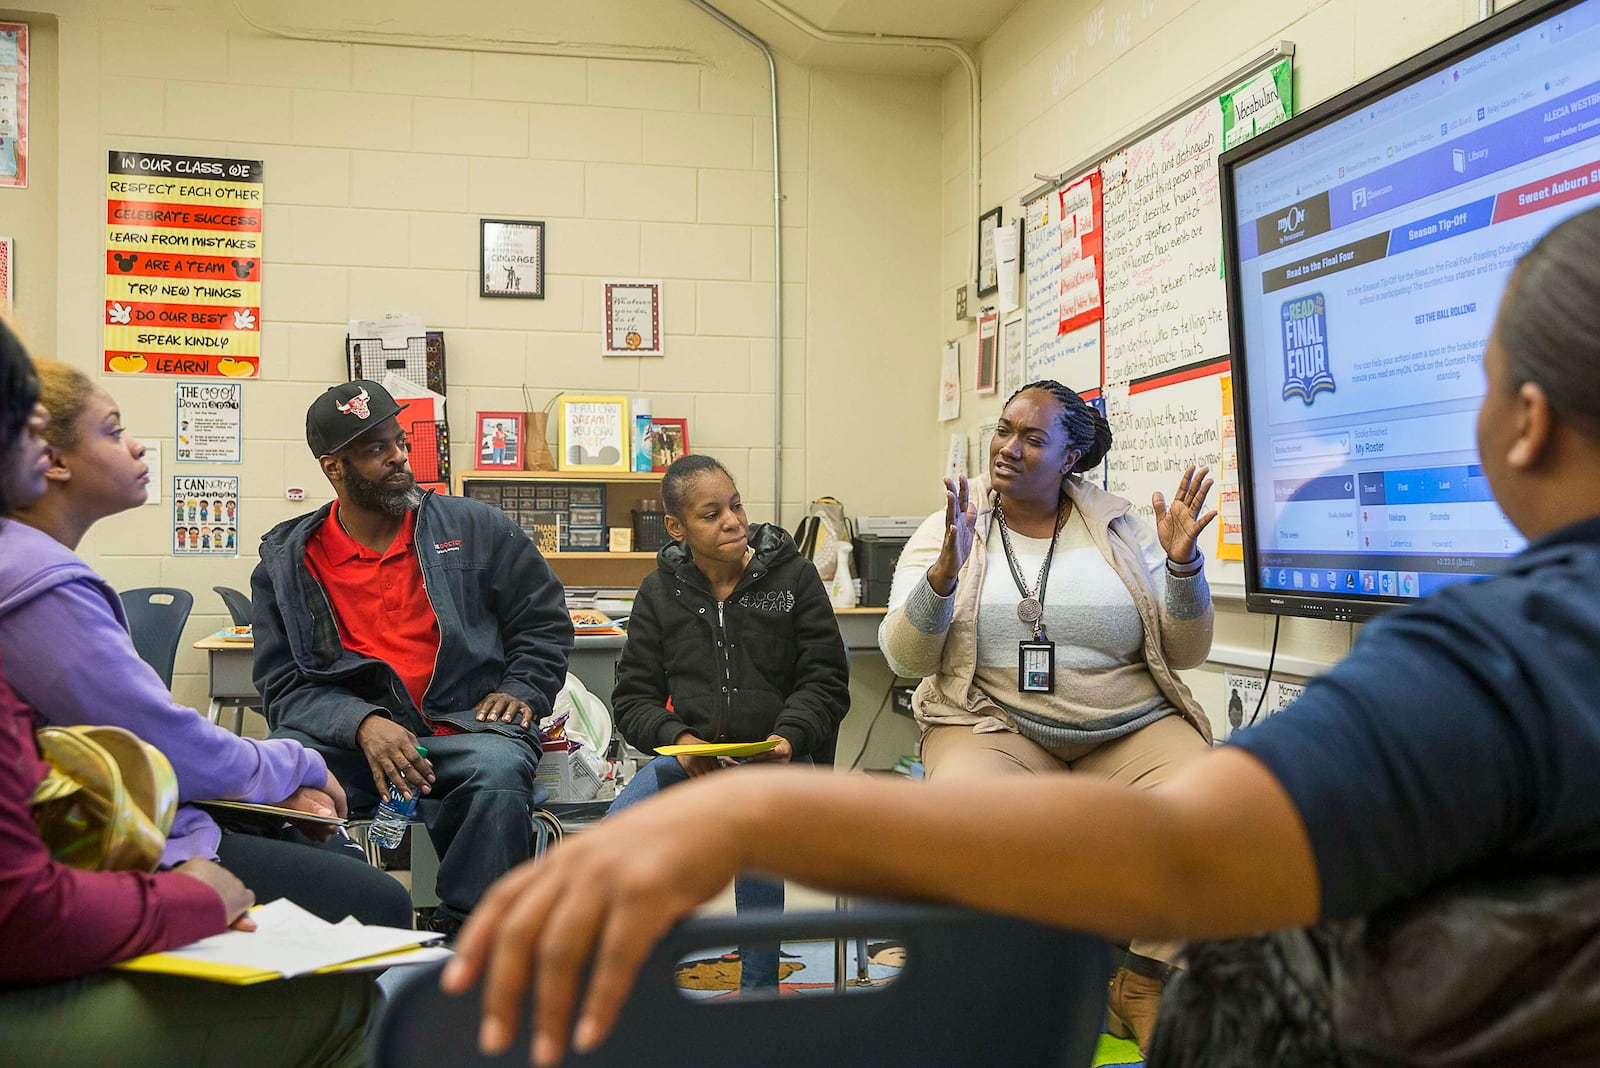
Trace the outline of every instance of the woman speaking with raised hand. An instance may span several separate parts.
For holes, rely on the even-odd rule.
[[[879,645],[898,674],[924,678],[912,701],[923,732],[922,755],[929,780],[953,781],[1002,775],[1070,772],[1141,787],[1155,786],[1210,747],[1209,722],[1176,671],[1203,663],[1211,645],[1213,612],[1197,539],[1217,513],[1202,511],[1211,485],[1206,468],[1185,470],[1169,507],[1160,493],[1154,495],[1155,530],[1133,515],[1130,503],[1081,477],[1099,466],[1112,443],[1103,414],[1060,383],[1046,380],[1025,385],[1005,404],[991,445],[987,475],[946,481],[946,508],[926,519],[900,556]],[[1111,1030],[1145,1044],[1178,943],[1136,942],[1112,986]],[[1113,867],[1115,854],[1085,860]]]

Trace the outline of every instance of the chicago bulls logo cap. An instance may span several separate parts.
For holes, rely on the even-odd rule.
[[[369,430],[400,412],[400,406],[382,385],[372,380],[357,379],[327,388],[309,407],[306,418],[306,437],[313,454],[318,457],[335,453]]]

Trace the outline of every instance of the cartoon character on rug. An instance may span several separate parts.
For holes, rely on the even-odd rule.
[[[736,949],[720,955],[681,961],[675,971],[675,982],[679,989],[710,995],[712,999],[737,994],[740,983],[740,958]],[[835,989],[833,981],[815,982],[790,981],[793,976],[807,968],[807,959],[818,966],[812,974],[832,975],[834,944],[831,940],[786,944],[780,955],[779,971],[780,991],[785,994],[804,994]],[[881,974],[884,969],[898,970],[904,966],[906,955],[904,943],[896,941],[867,943],[867,964],[880,970],[868,982],[875,984],[893,976]],[[851,976],[847,985],[859,985],[859,980]]]

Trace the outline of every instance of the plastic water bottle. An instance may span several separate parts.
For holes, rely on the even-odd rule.
[[[421,795],[414,789],[409,800],[403,798],[398,787],[391,784],[388,798],[380,802],[374,819],[367,832],[368,839],[376,843],[382,848],[392,850],[402,842],[408,824],[415,814]],[[418,756],[426,758],[428,749],[417,745]]]

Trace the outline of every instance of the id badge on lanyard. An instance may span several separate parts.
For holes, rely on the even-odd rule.
[[[1055,688],[1055,642],[1044,639],[1041,633],[1033,639],[1019,642],[1018,690],[1023,693],[1052,694]]]

